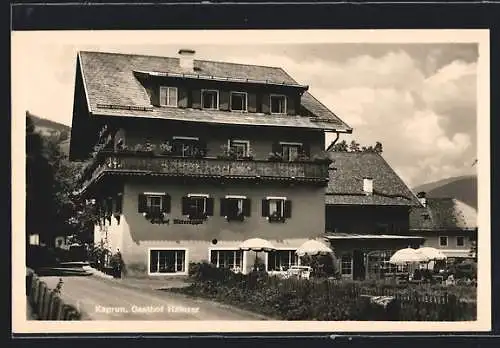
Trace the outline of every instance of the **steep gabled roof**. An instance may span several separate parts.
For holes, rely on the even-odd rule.
[[[372,152],[336,152],[330,151],[329,154],[333,162],[330,168],[329,183],[326,192],[326,205],[373,205],[396,206],[419,206],[421,205],[418,199],[380,154]],[[371,178],[373,181],[373,193],[369,195],[365,194],[363,187],[363,178]]]
[[[136,116],[182,120],[186,113],[193,112],[187,118],[194,116],[197,122],[211,122],[215,119],[222,123],[225,118],[229,124],[272,124],[277,122],[265,120],[271,117],[264,114],[250,114],[232,121],[230,113],[221,111],[207,113],[192,109],[177,110],[162,108],[157,108],[153,106],[146,90],[138,79],[136,74],[151,73],[163,73],[180,74],[187,73],[180,67],[179,58],[111,53],[81,51],[79,57],[87,98],[91,113],[95,115],[116,116]],[[265,83],[294,86],[305,90],[308,86],[301,86],[289,75],[282,68],[200,60],[195,60],[194,64],[197,75],[209,77],[238,79],[244,81],[259,81]],[[342,132],[352,132],[351,128],[324,105],[306,91],[302,97],[300,111],[308,115],[280,120],[277,125],[286,126],[325,129]]]
[[[419,231],[450,230],[473,230],[477,228],[477,212],[474,208],[455,198],[426,198],[426,207],[412,208],[410,215],[410,230]]]

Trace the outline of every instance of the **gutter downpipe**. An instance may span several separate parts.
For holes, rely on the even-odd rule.
[[[331,151],[331,148],[335,145],[338,140],[340,136],[340,133],[339,132],[335,132],[336,134],[336,138],[331,142],[329,146],[328,146],[326,151]]]

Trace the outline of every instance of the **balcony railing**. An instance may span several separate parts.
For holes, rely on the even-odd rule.
[[[83,186],[86,186],[104,173],[117,174],[150,174],[174,177],[211,177],[215,178],[222,177],[241,179],[249,178],[265,180],[276,179],[326,183],[328,179],[328,169],[329,163],[325,161],[309,161],[283,162],[263,160],[243,160],[212,158],[175,157],[155,155],[139,156],[134,153],[108,153],[99,153],[95,163],[85,175]]]

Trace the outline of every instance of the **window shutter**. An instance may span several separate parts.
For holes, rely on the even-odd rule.
[[[188,106],[188,91],[186,88],[180,87],[178,89],[178,107],[183,108],[189,107]]]
[[[163,88],[159,87],[158,89],[159,97],[159,101],[160,105],[166,105],[167,103],[166,99],[167,93],[167,88]]]
[[[268,94],[263,94],[262,99],[262,113],[270,114],[270,95]]]
[[[306,143],[303,143],[302,148],[303,153],[307,156],[310,156],[310,144],[308,142],[304,142]]]
[[[159,86],[155,86],[150,89],[151,100],[151,104],[154,106],[159,106],[160,104],[159,96],[160,92],[160,88]]]
[[[201,155],[206,156],[207,154],[207,143],[205,139],[201,138],[200,138],[198,142],[198,149],[200,150],[201,154]]]
[[[182,198],[182,215],[188,215],[190,214],[189,210],[190,202],[190,198],[186,196],[185,196],[183,197]]]
[[[162,197],[162,202],[163,212],[168,213],[172,212],[171,211],[171,199],[170,195],[167,194]]]
[[[251,214],[251,200],[249,199],[244,199],[243,202],[243,215],[249,217]]]
[[[295,115],[296,113],[296,107],[295,103],[296,99],[297,98],[288,96],[286,98],[286,113],[289,115]]]
[[[213,216],[214,214],[214,199],[212,198],[206,198],[206,212],[207,216]]]
[[[278,143],[280,142],[274,142],[272,145],[272,152],[275,153],[280,153],[280,154],[282,153],[282,149],[280,144]]]
[[[230,93],[227,91],[220,91],[219,109],[222,110],[226,110],[224,111],[230,110]]]
[[[201,108],[202,103],[201,98],[201,90],[199,89],[195,89],[193,90],[192,91],[192,108],[202,109]]]
[[[248,112],[252,112],[253,113],[257,112],[257,97],[255,93],[248,93]]]
[[[286,200],[284,203],[284,218],[291,218],[292,210],[292,202],[290,200]]]
[[[139,194],[138,199],[138,212],[141,213],[146,212],[147,210],[147,203],[146,196],[143,194]]]
[[[262,199],[262,216],[265,217],[269,216],[269,201],[266,199]]]
[[[227,204],[226,205],[227,201],[225,198],[221,198],[220,201],[220,216],[227,216],[226,210]]]

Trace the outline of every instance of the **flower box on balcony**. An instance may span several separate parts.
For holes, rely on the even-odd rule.
[[[283,161],[283,158],[281,154],[279,153],[270,153],[268,157],[268,160],[274,162],[279,162]]]

